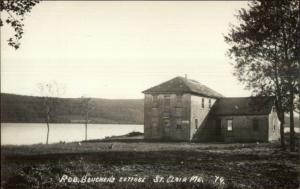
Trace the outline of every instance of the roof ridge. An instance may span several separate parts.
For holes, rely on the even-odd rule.
[[[184,92],[196,94],[208,97],[217,98],[223,97],[223,95],[218,92],[195,80],[189,79],[185,77],[179,76],[177,76],[173,78],[160,84],[143,91],[143,93],[152,92]]]
[[[221,99],[236,99],[241,98],[239,99],[246,98],[270,98],[275,96],[248,96],[246,97],[221,97]]]
[[[191,91],[192,91],[192,90],[188,84],[187,81],[188,83],[188,79],[181,76],[178,76],[178,79],[179,77],[182,81],[183,79],[183,82],[187,88]]]

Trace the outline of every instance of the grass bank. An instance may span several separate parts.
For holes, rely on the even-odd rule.
[[[135,189],[142,188],[224,188],[298,188],[299,182],[299,154],[280,151],[278,143],[249,144],[218,144],[190,143],[172,143],[124,142],[95,141],[91,142],[43,145],[17,146],[1,146],[1,188],[68,188],[72,189],[79,188],[131,188]],[[90,178],[90,182],[74,182],[62,181],[63,177],[83,179]],[[115,182],[96,182],[96,178],[102,181],[104,177],[115,177]],[[191,178],[196,176],[201,179],[196,182],[189,182]],[[152,180],[158,177],[163,178],[163,182],[157,183]],[[145,178],[143,182],[133,182],[134,178]],[[133,177],[127,180],[120,182],[120,178]],[[188,181],[184,182],[185,177]]]

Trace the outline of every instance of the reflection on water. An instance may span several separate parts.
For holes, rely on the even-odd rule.
[[[47,131],[47,127],[45,123],[1,123],[1,145],[11,144],[15,144],[19,145],[24,144],[28,144],[45,143]],[[54,143],[62,141],[68,142],[75,141],[80,141],[84,140],[85,134],[85,126],[82,124],[50,124],[49,143]],[[126,134],[130,132],[135,131],[143,132],[143,125],[103,124],[88,124],[88,139],[99,139],[114,135],[121,135]]]

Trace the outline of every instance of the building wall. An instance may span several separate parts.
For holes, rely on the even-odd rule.
[[[169,140],[188,141],[190,138],[190,124],[189,120],[190,114],[190,100],[191,98],[189,94],[145,94],[144,107],[144,125],[145,139],[160,140]]]
[[[237,142],[256,142],[258,141],[265,142],[279,139],[279,126],[276,112],[273,112],[269,115],[221,116],[213,117],[209,114],[211,109],[209,106],[209,98],[197,96],[189,94],[145,94],[144,105],[144,135],[146,140],[155,140],[196,141],[214,141]],[[227,131],[227,120],[232,120],[232,131]],[[211,99],[211,108],[216,101],[215,99]],[[202,107],[202,99],[204,99],[204,107]],[[220,125],[220,129],[218,129],[218,125]]]
[[[267,142],[269,138],[269,116],[267,115],[250,115],[252,116],[246,115],[248,116],[220,116],[217,118],[221,119],[221,133],[222,137],[225,142],[256,142],[258,141],[263,142]],[[232,131],[228,131],[228,120],[232,120]],[[255,125],[255,121],[256,119],[256,123]],[[256,124],[256,129],[255,127]]]
[[[198,130],[195,134],[193,138],[193,141],[204,142],[220,142],[224,141],[221,131],[221,128],[218,133],[217,127],[217,123],[216,119],[213,119],[209,114],[209,116],[206,120],[204,125],[201,128],[201,130]]]
[[[191,95],[191,105],[190,124],[191,128],[190,131],[190,140],[197,140],[201,134],[206,131],[205,130],[205,129],[207,118],[212,106],[213,106],[216,101],[216,99],[204,97],[199,96]],[[210,100],[210,104],[209,102]]]
[[[269,135],[268,140],[271,141],[275,141],[280,139],[280,123],[278,118],[277,115],[276,111],[272,111],[269,115]],[[273,110],[275,110],[274,107]]]

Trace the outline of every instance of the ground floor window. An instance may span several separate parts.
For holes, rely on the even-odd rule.
[[[232,123],[232,119],[228,119],[230,120],[227,120],[227,131],[232,131],[233,130]]]
[[[198,119],[195,119],[195,128],[198,129]]]
[[[170,120],[168,119],[164,119],[164,123],[165,127],[169,127],[170,125]]]
[[[177,129],[181,129],[182,127],[182,121],[179,117],[176,121],[176,127]]]
[[[253,122],[253,130],[256,131],[257,131],[259,126],[258,119],[254,119]]]
[[[152,118],[152,125],[151,123],[152,127],[157,127],[158,125],[158,118]]]

